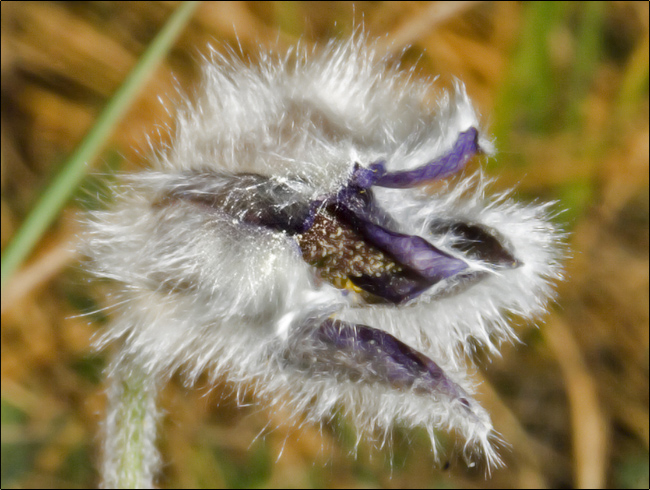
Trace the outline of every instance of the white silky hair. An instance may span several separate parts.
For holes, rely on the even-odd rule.
[[[538,319],[553,297],[553,283],[561,278],[562,234],[551,221],[551,208],[543,204],[519,204],[506,194],[489,196],[490,182],[479,172],[431,194],[418,190],[375,189],[376,202],[392,215],[401,232],[422,237],[446,253],[462,257],[453,247],[454,236],[432,233],[431,223],[439,219],[456,219],[493,230],[522,266],[496,272],[477,260],[465,259],[472,270],[486,273],[482,280],[458,292],[445,294],[445,281],[403,306],[361,305],[353,292],[347,295],[317,277],[312,267],[303,261],[297,243],[285,233],[245,224],[223,213],[204,211],[193,202],[164,200],[190,173],[215,172],[237,179],[240,174],[253,173],[288,183],[301,181],[295,190],[309,201],[333,194],[348,181],[355,163],[365,166],[383,160],[389,172],[416,168],[449,152],[459,134],[473,127],[479,129],[479,145],[486,155],[495,152],[491,139],[481,131],[480,120],[459,80],[451,93],[433,90],[433,82],[400,70],[377,52],[362,34],[344,42],[332,42],[320,50],[297,49],[284,56],[263,54],[255,65],[213,52],[205,62],[202,83],[194,100],[184,102],[177,115],[175,134],[169,147],[153,152],[151,169],[125,178],[114,190],[116,199],[109,209],[91,214],[85,246],[93,272],[120,285],[115,296],[114,318],[97,343],[99,348],[118,340],[122,347],[117,364],[137,361],[154,380],[164,379],[180,369],[191,383],[203,372],[253,390],[262,402],[293,417],[288,423],[319,422],[340,409],[361,433],[386,438],[396,424],[427,429],[436,452],[435,429],[454,430],[465,438],[467,455],[484,453],[489,467],[500,463],[492,442],[498,439],[486,411],[470,397],[468,410],[446,394],[430,395],[321,375],[309,376],[284,361],[287,349],[298,348],[291,335],[316,319],[334,318],[386,331],[434,360],[451,379],[471,395],[475,390],[466,370],[474,341],[496,353],[499,341],[515,337],[509,318]]]

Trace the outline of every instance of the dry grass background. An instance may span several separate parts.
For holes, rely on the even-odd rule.
[[[511,447],[502,451],[507,464],[486,481],[481,469],[469,469],[451,453],[448,469],[435,468],[425,436],[417,432],[398,431],[392,453],[361,447],[357,460],[347,454],[352,446],[345,424],[290,433],[280,428],[255,439],[273,416],[254,406],[238,408],[227,386],[184,388],[179,380],[165,388],[162,403],[167,412],[160,443],[166,463],[160,484],[164,487],[578,487],[583,486],[648,487],[648,136],[648,3],[318,2],[219,2],[203,4],[119,127],[93,169],[133,171],[146,165],[147,134],[156,142],[167,138],[159,129],[172,121],[159,98],[169,106],[179,86],[191,94],[206,45],[240,46],[244,53],[253,53],[261,46],[287,46],[299,40],[308,44],[348,35],[359,22],[407,67],[416,63],[422,76],[440,74],[440,86],[449,85],[454,75],[462,79],[498,139],[499,155],[488,167],[503,188],[516,184],[523,199],[557,199],[566,212],[559,217],[569,232],[573,258],[566,263],[568,279],[561,287],[558,305],[541,328],[521,328],[522,345],[504,346],[502,358],[480,363],[483,382],[479,396]],[[92,286],[71,249],[77,239],[79,212],[98,203],[91,196],[102,189],[100,179],[90,177],[22,268],[2,291],[2,488],[85,487],[97,485],[97,431],[104,405],[101,371],[108,354],[91,352],[91,338],[107,319],[100,313],[78,316],[101,306],[106,290]],[[177,4],[173,2],[92,2],[36,3],[2,2],[2,175],[2,244],[3,250],[43,189],[78,143]]]

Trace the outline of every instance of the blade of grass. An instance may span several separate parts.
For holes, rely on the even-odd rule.
[[[595,75],[595,68],[601,57],[603,46],[603,38],[604,30],[602,26],[607,5],[602,2],[585,2],[581,12],[580,25],[577,32],[575,54],[569,89],[569,101],[566,115],[567,123],[575,130],[579,130],[583,124],[581,110]]]
[[[98,118],[94,126],[85,137],[59,173],[43,193],[33,209],[6,248],[1,260],[0,284],[3,288],[11,275],[21,264],[59,213],[86,173],[91,163],[97,156],[113,130],[188,22],[199,2],[183,2],[172,15],[144,53],[125,81],[108,103]]]

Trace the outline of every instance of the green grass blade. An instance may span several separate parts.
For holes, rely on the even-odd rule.
[[[584,104],[590,86],[593,82],[593,78],[597,72],[596,68],[602,56],[604,41],[602,37],[604,32],[603,25],[607,6],[603,2],[594,1],[585,2],[581,11],[580,25],[577,31],[576,40],[575,56],[569,89],[569,99],[566,116],[567,123],[573,130],[580,130],[583,124],[581,109]]]
[[[125,81],[108,103],[89,132],[59,173],[44,192],[22,225],[6,248],[1,261],[0,285],[4,287],[8,279],[27,257],[43,234],[59,213],[85,175],[91,162],[96,158],[115,127],[168,51],[191,17],[200,2],[187,2],[180,5],[144,53]]]

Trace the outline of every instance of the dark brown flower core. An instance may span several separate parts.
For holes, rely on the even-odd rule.
[[[367,276],[379,278],[386,275],[397,274],[403,271],[401,265],[388,255],[367,241],[347,222],[337,218],[334,214],[326,210],[322,210],[317,213],[312,227],[306,232],[295,237],[305,261],[316,268],[318,275],[340,289],[352,289],[358,292],[363,291],[354,285],[354,280]],[[373,295],[366,295],[366,300],[374,300]]]

